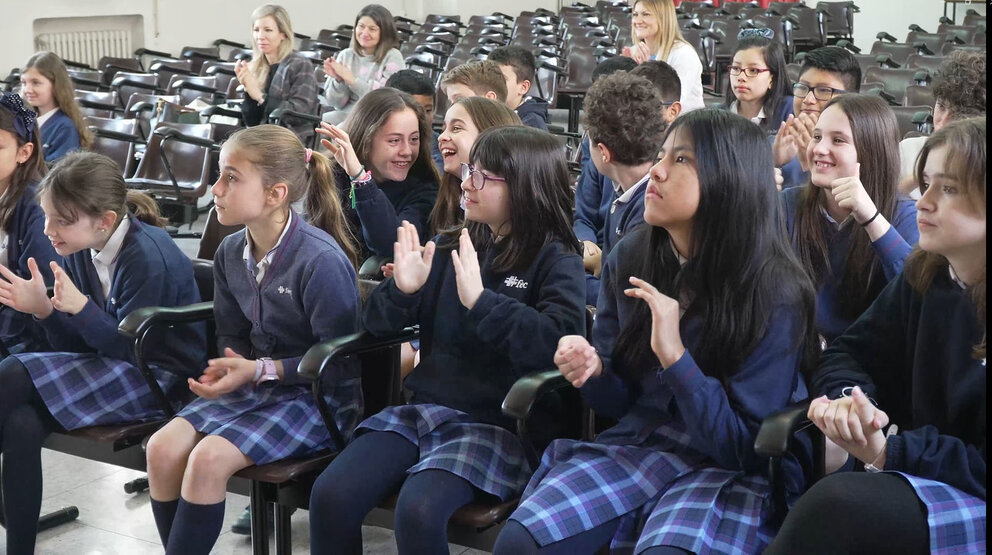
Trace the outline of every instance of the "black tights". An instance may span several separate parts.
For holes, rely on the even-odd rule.
[[[593,554],[610,543],[621,521],[621,516],[591,529],[545,546],[539,546],[525,526],[514,520],[509,520],[499,534],[493,551],[494,555],[556,555]],[[641,555],[684,555],[690,552],[680,548],[671,546],[659,546],[646,549]]]
[[[42,496],[41,446],[47,436],[60,427],[44,406],[25,367],[16,358],[8,356],[0,364],[0,451],[2,455],[2,469],[0,473],[0,483],[3,489],[3,507],[6,520],[6,535],[7,551],[9,555],[32,554],[34,549]]]
[[[811,554],[827,553],[864,554],[876,553],[925,554],[929,552],[929,532],[926,509],[909,483],[897,475],[885,473],[842,472],[825,477],[804,494],[788,514],[776,538],[765,553],[769,555],[798,553]]]
[[[400,435],[392,432],[366,432],[358,437],[331,463],[314,484],[310,501],[311,539],[310,548],[313,553],[333,553],[353,554],[362,552],[361,525],[366,515],[389,495],[399,489],[394,526],[399,555],[413,554],[427,555],[448,553],[446,529],[449,518],[457,509],[474,500],[481,493],[467,481],[446,471],[426,470],[407,477],[407,470],[419,461],[419,448]]]

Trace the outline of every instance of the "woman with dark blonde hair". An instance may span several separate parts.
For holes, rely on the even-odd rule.
[[[272,4],[264,4],[252,13],[252,39],[253,57],[250,62],[239,61],[235,68],[237,78],[244,88],[245,94],[242,110],[244,122],[249,127],[265,123],[272,112],[279,108],[314,115],[318,114],[317,84],[312,65],[309,61],[293,51],[294,35],[288,13],[283,7]],[[290,128],[305,145],[313,136],[313,123],[289,117],[282,121],[283,126]]]
[[[41,139],[45,162],[51,164],[72,150],[88,148],[92,141],[92,136],[87,128],[79,106],[75,99],[73,85],[65,65],[57,55],[51,52],[38,52],[28,60],[21,72],[21,93],[26,101],[38,112],[38,125],[41,130]]]
[[[362,97],[370,91],[383,87],[390,76],[405,67],[404,59],[398,48],[400,42],[392,15],[387,8],[377,4],[371,4],[364,7],[356,17],[350,46],[336,55],[325,59],[323,68],[327,78],[324,88],[326,101],[334,110],[323,115],[325,120],[331,123],[341,123]]]
[[[685,40],[678,25],[674,4],[672,0],[638,0],[633,7],[631,21],[631,34],[633,45],[623,48],[623,55],[631,57],[639,64],[649,60],[658,60],[666,62],[675,69],[679,76],[682,88],[680,101],[684,112],[704,107],[701,82],[702,64],[693,46]]]
[[[864,464],[865,472],[837,472],[817,482],[792,508],[768,554],[803,553],[980,553],[986,550],[987,411],[986,270],[986,120],[977,118],[952,122],[928,138],[918,159],[916,172],[923,194],[918,202],[919,246],[906,260],[904,272],[885,288],[868,310],[822,355],[810,386],[814,398],[809,407],[809,419],[833,442]]]
[[[888,282],[902,271],[903,262],[918,239],[915,203],[897,192],[899,171],[898,126],[895,115],[885,102],[876,97],[852,94],[833,97],[820,115],[807,150],[812,175],[805,186],[786,189],[781,194],[787,230],[800,261],[818,288],[817,309],[817,328],[827,343],[839,336],[871,303]]]

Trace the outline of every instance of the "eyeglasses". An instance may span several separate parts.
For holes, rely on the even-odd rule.
[[[742,71],[747,77],[752,78],[757,77],[761,73],[765,72],[769,72],[772,70],[769,68],[755,68],[753,67],[743,68],[739,66],[730,66],[729,71],[730,75],[734,76],[738,76]]]
[[[498,177],[484,174],[481,170],[477,169],[471,164],[461,163],[461,177],[464,182],[471,177],[471,183],[474,190],[480,191],[484,188],[486,180],[502,182],[506,182],[505,178]]]
[[[832,99],[834,95],[847,93],[849,91],[823,86],[815,87],[811,89],[809,86],[801,83],[795,83],[793,86],[793,91],[795,96],[801,98],[805,98],[812,89],[815,100],[826,101]]]

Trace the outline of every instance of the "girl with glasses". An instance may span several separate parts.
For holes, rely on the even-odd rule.
[[[516,379],[550,366],[559,336],[583,334],[585,316],[583,271],[579,245],[571,230],[571,194],[565,157],[557,141],[548,133],[521,126],[495,127],[480,134],[471,151],[462,186],[466,223],[436,237],[421,250],[417,229],[404,221],[394,248],[394,273],[371,294],[364,307],[363,324],[373,335],[387,335],[419,323],[423,360],[403,382],[410,395],[409,404],[387,408],[359,425],[356,438],[315,481],[310,504],[312,552],[362,553],[361,523],[369,511],[398,490],[395,519],[396,539],[400,553],[448,553],[446,522],[459,507],[474,501],[506,501],[520,495],[532,469],[513,430],[516,424],[501,413],[501,403]]]
[[[791,84],[788,78],[782,44],[763,36],[745,35],[738,43],[729,72],[730,76],[725,95],[725,107],[731,111],[748,119],[759,125],[763,130],[771,134],[777,133],[781,124],[793,113],[793,99],[791,95]],[[752,29],[744,29],[741,34]]]

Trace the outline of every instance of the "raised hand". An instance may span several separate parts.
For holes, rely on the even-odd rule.
[[[560,338],[554,357],[554,362],[561,373],[574,387],[580,388],[589,378],[599,376],[602,372],[602,362],[595,350],[583,336],[577,335],[570,335]]]
[[[353,73],[349,67],[337,61],[333,58],[330,58],[330,62],[331,68],[336,79],[343,82],[349,86],[349,87],[354,85],[356,80]]]
[[[631,276],[629,282],[634,286],[624,291],[627,296],[638,298],[647,303],[651,311],[652,317],[652,323],[651,346],[663,368],[668,368],[676,362],[683,356],[685,349],[681,339],[679,327],[680,313],[678,302],[660,292],[651,284],[641,279]]]
[[[774,162],[775,166],[780,167],[786,164],[797,156],[799,147],[795,137],[791,130],[795,117],[790,114],[786,120],[781,123],[773,143],[773,148]]]
[[[813,134],[819,115],[804,112],[794,119],[791,128],[792,133],[795,138],[797,144],[798,150],[797,154],[799,158],[801,167],[805,172],[810,170],[808,150],[812,141]]]
[[[52,261],[50,265],[54,275],[54,295],[51,300],[52,306],[59,311],[74,315],[79,313],[86,305],[89,300],[88,297],[82,294],[62,268],[60,268],[56,262]]]
[[[31,277],[26,280],[18,276],[4,265],[0,264],[0,289],[0,303],[20,312],[33,315],[39,319],[43,319],[49,316],[54,308],[47,295],[46,286],[35,259],[33,257],[28,259],[28,266]]]
[[[248,64],[245,60],[239,60],[235,65],[235,73],[238,80],[243,86],[247,95],[256,100],[260,99],[264,95],[256,77],[249,69]]]
[[[415,226],[404,220],[397,230],[397,240],[394,244],[393,271],[393,280],[399,290],[406,294],[414,294],[422,288],[429,275],[435,250],[435,245],[434,241],[429,241],[425,247],[421,248],[418,234]]]
[[[257,361],[247,359],[230,348],[225,348],[224,357],[211,359],[198,381],[189,377],[188,382],[189,389],[200,397],[208,399],[216,399],[222,395],[239,389],[253,380],[257,366]]]
[[[456,282],[459,299],[466,308],[471,309],[478,300],[484,289],[481,277],[481,272],[477,253],[472,243],[467,229],[463,227],[459,240],[459,249],[452,251],[452,259],[456,275]]]
[[[335,64],[337,63],[334,57],[329,57],[324,59],[323,64],[323,70],[326,76],[339,80],[341,80],[335,71]]]
[[[345,170],[349,177],[356,177],[363,167],[357,156],[348,134],[339,127],[326,122],[322,122],[320,127],[314,129],[318,134],[326,138],[321,138],[321,144],[329,150],[339,165]]]
[[[650,60],[652,55],[646,42],[640,40],[631,50],[631,57],[639,64]]]
[[[851,396],[828,401],[825,396],[812,400],[808,412],[808,417],[824,434],[829,439],[849,453],[865,463],[871,463],[877,461],[884,450],[886,441],[882,429],[890,422],[887,414],[875,407],[859,387],[854,387]]]

